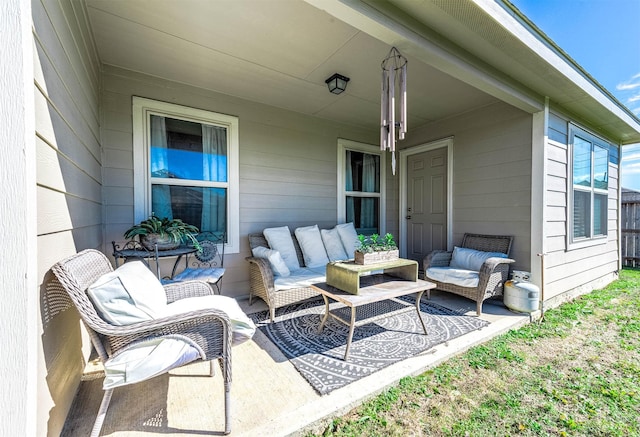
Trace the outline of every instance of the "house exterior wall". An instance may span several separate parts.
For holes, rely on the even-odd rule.
[[[546,179],[544,231],[544,297],[548,304],[554,306],[577,295],[591,291],[607,284],[616,278],[616,273],[619,267],[619,154],[609,159],[608,210],[608,234],[604,243],[582,248],[568,248],[567,239],[567,220],[572,212],[568,210],[570,162],[568,123],[572,120],[557,112],[550,112],[548,119],[546,150]]]
[[[337,208],[336,196],[337,140],[341,138],[373,144],[378,141],[376,133],[330,122],[112,67],[105,66],[103,80],[103,120],[102,135],[104,139],[105,253],[112,254],[111,241],[123,242],[122,233],[134,222],[131,98],[137,96],[238,116],[240,128],[240,254],[225,254],[224,294],[240,297],[248,293],[248,270],[244,259],[249,253],[247,234],[260,231],[266,227],[288,225],[291,229],[316,223],[322,228],[336,224]],[[496,104],[430,126],[424,130],[411,132],[406,147],[454,135],[454,153],[453,242],[457,245],[465,232],[514,235],[512,255],[517,261],[513,268],[528,270],[530,246],[531,116],[506,104]],[[399,176],[386,171],[386,231],[399,235]],[[162,273],[169,273],[173,261],[162,260]]]
[[[60,259],[87,248],[99,248],[102,243],[102,171],[101,167],[102,157],[99,138],[99,69],[84,21],[83,2],[32,1],[33,33],[33,77],[35,112],[35,142],[37,175],[34,188],[37,192],[37,244],[30,253],[37,265],[38,290],[34,290],[40,303],[37,368],[37,400],[36,435],[58,435],[61,429],[80,381],[80,377],[90,349],[89,340],[82,328],[76,311],[48,298],[45,286],[51,276],[50,267]]]
[[[496,104],[449,119],[431,124],[421,130],[412,132],[405,147],[414,146],[453,136],[453,245],[459,245],[465,232],[472,233],[510,235],[514,237],[511,256],[517,262],[512,265],[512,269],[525,270],[530,269],[531,231],[531,128],[532,120],[531,115],[503,103]]]
[[[38,333],[38,303],[36,267],[32,257],[36,239],[35,148],[33,102],[32,24],[30,3],[20,0],[5,0],[0,8],[0,102],[0,124],[2,128],[0,139],[0,215],[4,224],[0,227],[0,239],[3,245],[3,255],[0,270],[2,301],[0,305],[1,328],[0,333],[0,370],[0,436],[35,436],[36,429],[33,413],[36,409],[37,341]]]
[[[223,294],[236,297],[249,295],[248,265],[244,258],[250,254],[247,235],[267,227],[288,225],[291,230],[299,226],[318,224],[320,228],[334,226],[337,220],[336,183],[338,138],[374,144],[377,140],[377,132],[334,123],[249,101],[112,67],[104,66],[101,102],[103,117],[102,133],[104,149],[104,203],[105,225],[104,252],[110,255],[112,251],[111,241],[124,242],[123,232],[134,223],[132,119],[132,96],[138,96],[231,115],[239,117],[239,140],[240,253],[225,253]],[[162,260],[161,271],[168,275],[173,260]]]

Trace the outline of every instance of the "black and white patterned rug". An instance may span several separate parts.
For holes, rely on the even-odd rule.
[[[321,333],[317,332],[324,312],[324,302],[319,298],[277,309],[274,323],[269,323],[269,317],[266,311],[250,315],[259,328],[282,352],[319,394],[326,394],[399,361],[427,351],[437,345],[486,326],[490,323],[476,317],[464,316],[454,311],[422,299],[421,310],[428,334],[424,334],[415,310],[390,316],[356,328],[354,332],[348,360],[344,358],[349,327],[330,318]],[[372,312],[391,311],[390,305],[372,307],[358,307],[370,316]],[[332,309],[348,311],[338,303],[331,303]],[[411,296],[402,299],[414,304],[415,298]],[[350,317],[345,312],[344,319]]]

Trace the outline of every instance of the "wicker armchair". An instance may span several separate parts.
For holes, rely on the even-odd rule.
[[[267,259],[253,257],[247,257],[246,259],[250,264],[250,305],[255,295],[265,301],[269,308],[270,314],[270,320],[273,321],[276,309],[287,305],[307,299],[312,297],[319,296],[319,292],[310,287],[302,287],[276,291],[274,285],[274,275]],[[248,236],[251,249],[261,246],[268,248],[270,247],[262,233],[255,233]],[[295,236],[294,234],[292,237],[300,265],[304,266],[304,260],[302,252]]]
[[[436,289],[456,294],[475,301],[477,305],[477,316],[482,315],[482,303],[489,298],[503,295],[503,284],[508,280],[509,264],[516,262],[512,259],[494,257],[489,259],[482,265],[479,275],[479,284],[476,288],[464,287],[449,283],[437,281],[429,278],[424,278],[435,283]],[[509,256],[513,239],[511,236],[485,235],[465,233],[460,247],[486,252],[497,252],[504,253]],[[448,267],[451,261],[452,252],[436,250],[425,257],[423,263],[425,275],[429,267]]]
[[[112,267],[106,256],[97,250],[88,249],[56,263],[52,268],[55,277],[47,286],[48,292],[72,301],[86,327],[96,351],[103,362],[142,341],[165,336],[184,339],[197,348],[203,361],[218,359],[222,370],[225,395],[225,434],[230,433],[230,400],[232,332],[231,323],[226,313],[213,309],[205,309],[168,317],[122,326],[117,326],[107,323],[100,317],[86,293],[87,288],[104,274],[113,271]],[[187,297],[205,296],[212,294],[212,289],[204,282],[193,281],[173,284],[164,286],[169,303]],[[98,436],[102,427],[114,388],[105,390],[100,408],[91,435]],[[214,369],[212,361],[211,372]]]

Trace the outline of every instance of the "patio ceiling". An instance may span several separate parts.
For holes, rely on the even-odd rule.
[[[379,127],[380,63],[394,44],[409,59],[408,100],[410,130],[502,100],[529,113],[542,110],[545,96],[564,111],[624,144],[640,141],[640,121],[544,35],[508,4],[487,0],[444,2],[425,0],[142,0],[130,1],[85,0],[99,59],[106,64],[322,118],[372,129]],[[324,81],[335,71],[352,78],[342,95],[329,94]]]
[[[314,116],[373,129],[379,127],[381,61],[389,51],[391,46],[343,22],[303,1],[258,0],[228,1],[176,0],[130,1],[86,0],[88,13],[99,57],[103,63]],[[408,55],[409,61],[409,126],[415,129],[431,121],[445,118],[490,104],[498,99]],[[325,79],[335,72],[351,77],[345,92],[339,96],[328,92]]]

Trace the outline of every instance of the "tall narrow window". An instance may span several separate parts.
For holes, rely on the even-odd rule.
[[[353,222],[358,233],[369,235],[383,232],[382,225],[383,221],[384,187],[382,155],[375,148],[360,144],[341,140],[339,144],[339,186],[341,194],[339,198],[339,221]]]
[[[136,213],[137,219],[153,214],[159,217],[178,218],[201,229],[218,233],[226,232],[228,244],[237,241],[237,214],[230,214],[237,206],[237,164],[237,118],[145,99],[134,98],[135,137],[134,156],[138,156],[135,167]],[[232,249],[233,244],[229,244],[226,251]]]
[[[570,231],[570,243],[577,243],[597,239],[607,235],[608,189],[609,144],[575,126],[571,126],[570,131],[572,182],[572,190],[571,194],[572,204],[572,211]]]

